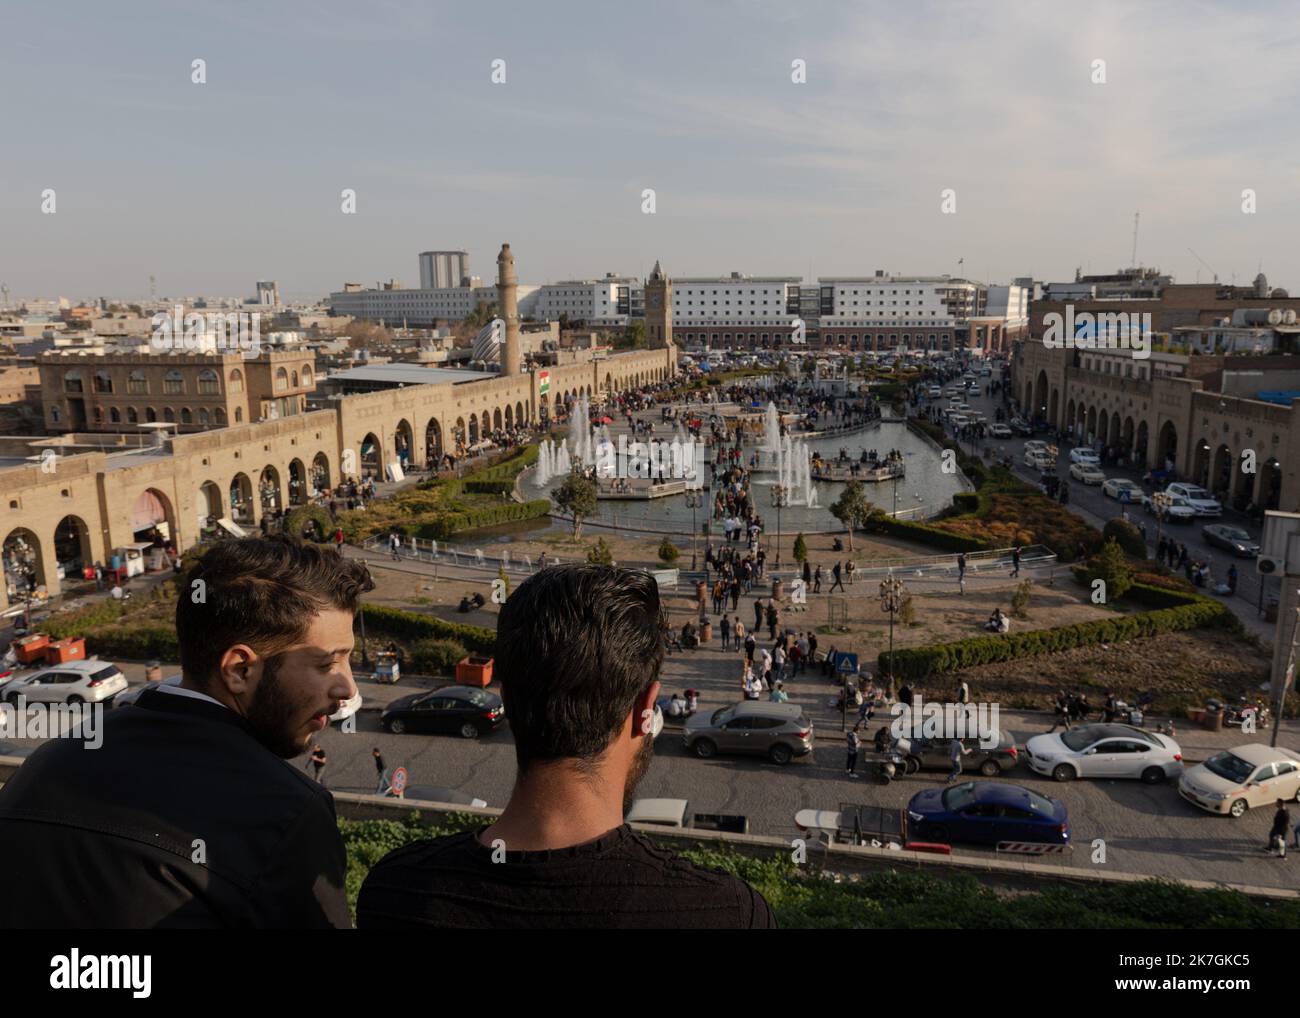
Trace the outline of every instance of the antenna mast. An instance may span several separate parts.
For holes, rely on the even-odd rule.
[[[1131,267],[1136,268],[1138,267],[1136,256],[1139,226],[1140,212],[1135,212],[1134,219],[1132,253],[1130,264]]]

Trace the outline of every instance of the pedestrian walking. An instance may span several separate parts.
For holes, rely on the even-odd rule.
[[[851,778],[857,778],[856,769],[861,741],[859,733],[859,725],[855,725],[847,734],[846,742],[847,744],[846,775]]]
[[[962,773],[962,757],[973,752],[964,746],[959,739],[953,738],[949,745],[949,754],[952,767],[947,779],[948,784],[952,782]]]
[[[853,578],[856,567],[853,560],[848,560],[845,565],[845,574],[848,585],[853,585]]]
[[[820,593],[822,584],[823,574],[821,567],[818,565],[815,571],[813,585],[813,593]]]
[[[968,683],[963,680],[956,689],[956,702],[963,705],[970,702],[970,693]]]
[[[744,644],[745,653],[747,661],[752,663],[756,648],[756,640],[752,633],[747,635]]]
[[[966,571],[967,561],[964,553],[960,553],[957,557],[958,579],[960,592],[964,594],[964,576]]]
[[[390,535],[389,543],[391,555],[394,561],[400,561],[401,536],[395,529]]]
[[[838,560],[832,569],[833,582],[829,592],[833,592],[838,587],[841,591],[845,590],[842,578],[842,568],[841,564]]]
[[[754,614],[755,618],[753,628],[755,632],[761,630],[763,622],[763,607],[760,599],[754,599]]]
[[[336,549],[341,551],[341,547],[344,541],[344,537],[342,528],[336,528],[334,538]]]
[[[769,632],[769,638],[775,640],[778,621],[778,614],[774,605],[769,603],[766,610],[766,621]]]
[[[318,783],[323,784],[322,773],[328,762],[327,756],[320,745],[316,744],[313,748],[309,763],[314,767],[314,778]]]
[[[104,590],[104,570],[102,564],[97,561],[94,565],[94,574],[97,592]]]
[[[1012,557],[1013,569],[1010,575],[1013,578],[1018,577],[1020,572],[1021,558],[1020,545],[1016,544],[1012,550]]]
[[[1284,859],[1286,852],[1286,835],[1292,826],[1289,812],[1287,808],[1286,800],[1278,798],[1277,803],[1277,808],[1266,849]]]
[[[389,780],[389,774],[382,753],[378,747],[373,747],[372,752],[377,774],[377,786],[375,794],[380,795],[387,794],[391,787]]]
[[[724,614],[720,623],[720,631],[723,650],[730,650],[731,628],[730,617]]]

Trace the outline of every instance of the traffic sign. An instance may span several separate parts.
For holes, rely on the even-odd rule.
[[[391,785],[392,793],[399,798],[404,797],[404,790],[406,786],[408,778],[408,773],[406,767],[398,767],[394,773]]]
[[[856,674],[859,668],[858,661],[858,654],[843,652],[837,655],[836,668],[837,672],[844,674]]]

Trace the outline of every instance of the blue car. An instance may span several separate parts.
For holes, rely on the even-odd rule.
[[[913,840],[941,843],[963,842],[992,845],[1007,841],[1064,844],[1069,842],[1070,831],[1066,805],[1017,785],[1001,782],[977,781],[919,792],[909,803],[909,833]]]

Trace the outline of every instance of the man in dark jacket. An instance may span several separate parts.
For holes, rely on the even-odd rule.
[[[227,540],[211,548],[188,572],[180,585],[176,619],[183,683],[146,689],[135,704],[112,711],[100,728],[103,744],[92,753],[78,738],[53,739],[31,756],[0,791],[0,869],[24,875],[7,888],[0,912],[0,928],[306,928],[351,927],[344,889],[346,861],[330,793],[286,761],[302,753],[356,688],[349,666],[353,616],[362,594],[373,586],[363,564],[342,558],[336,551],[286,537]]]

